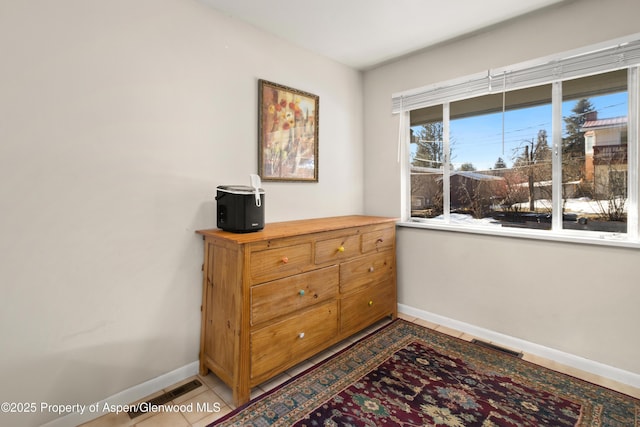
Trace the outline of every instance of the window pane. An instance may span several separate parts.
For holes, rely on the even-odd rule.
[[[551,184],[551,152],[548,137],[551,127],[551,85],[508,92],[490,95],[451,103],[451,165],[450,189],[452,221],[458,219],[477,224],[490,224],[507,227],[550,229],[552,205]]]
[[[562,162],[563,228],[616,233],[626,233],[627,193],[627,121],[628,109],[627,76],[626,69],[570,81],[563,83],[563,145]]]
[[[416,110],[411,112],[411,216],[418,218],[434,218],[443,214],[443,183],[442,179],[443,171],[443,107],[439,106]]]

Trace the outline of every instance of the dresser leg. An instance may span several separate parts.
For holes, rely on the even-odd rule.
[[[200,363],[199,374],[202,376],[207,376],[209,372],[209,369],[202,363]]]
[[[247,387],[239,386],[233,388],[233,396],[234,404],[239,407],[249,402],[250,398],[250,391]]]

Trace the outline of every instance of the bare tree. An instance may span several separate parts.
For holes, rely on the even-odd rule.
[[[522,185],[526,180],[526,178],[516,170],[510,169],[503,174],[503,176],[505,183],[504,191],[502,196],[503,198],[501,203],[502,207],[505,211],[517,212],[520,211],[520,203],[529,199],[528,190]]]
[[[536,192],[536,182],[539,183],[539,191],[543,191],[544,186],[542,183],[551,179],[551,151],[548,145],[546,130],[538,130],[537,141],[532,140],[526,142],[516,150],[520,153],[514,162],[514,168],[527,177],[528,191],[529,210],[534,212],[535,208]]]
[[[610,221],[626,221],[626,216],[625,206],[627,199],[627,192],[626,171],[622,170],[616,169],[612,161],[610,161],[607,170],[606,177],[601,179],[597,186],[601,191],[596,200],[601,218]]]

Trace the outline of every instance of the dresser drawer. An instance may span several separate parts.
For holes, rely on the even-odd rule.
[[[251,320],[253,325],[301,310],[329,299],[335,299],[338,293],[339,273],[338,265],[320,269],[257,285],[251,287]]]
[[[258,251],[251,253],[251,263],[250,267],[252,283],[259,283],[287,276],[301,272],[308,268],[312,265],[312,242],[308,242],[299,244]]]
[[[395,241],[395,228],[390,227],[365,233],[362,236],[362,253],[377,252],[392,249]]]
[[[345,262],[340,265],[340,292],[346,292],[364,286],[389,280],[393,277],[394,259],[394,255],[392,251],[387,251],[361,257],[350,261]]]
[[[327,343],[335,339],[338,333],[338,302],[335,300],[324,303],[319,306],[303,312],[298,315],[257,330],[251,333],[251,378],[255,379],[263,376],[268,377],[271,371],[286,369],[316,353],[320,349],[326,347]]]
[[[316,242],[315,263],[318,264],[324,264],[328,262],[336,262],[348,258],[352,258],[360,255],[360,235],[348,235]]]
[[[396,308],[395,287],[390,283],[386,283],[380,286],[376,286],[352,293],[345,297],[341,300],[340,319],[340,330],[341,334],[350,334],[359,330],[384,317],[395,313]]]

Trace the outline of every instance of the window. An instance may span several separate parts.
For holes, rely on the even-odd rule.
[[[409,153],[404,182],[410,197],[404,225],[444,227],[453,230],[524,235],[530,237],[606,242],[626,242],[640,247],[638,228],[638,118],[640,41],[634,41],[589,53],[574,55],[511,71],[490,71],[486,74],[394,95],[394,110],[409,119]]]
[[[422,124],[411,127],[411,204],[412,216],[427,218],[437,217],[443,215],[443,198],[444,150],[442,107],[432,107],[419,110],[412,117],[419,115],[415,120]]]
[[[569,229],[600,231],[607,233],[626,233],[628,204],[627,193],[627,182],[628,164],[626,131],[628,120],[627,69],[563,82],[562,116],[563,120],[562,155],[562,187],[563,227]]]

